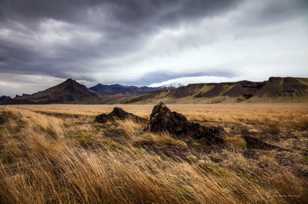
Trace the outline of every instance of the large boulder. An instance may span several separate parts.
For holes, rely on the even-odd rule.
[[[111,113],[107,114],[104,113],[97,116],[96,115],[95,121],[101,123],[105,123],[108,121],[125,120],[129,119],[134,121],[137,122],[145,122],[147,121],[143,118],[135,115],[131,113],[129,113],[125,111],[121,108],[117,107],[115,107]]]
[[[208,144],[220,144],[224,143],[223,134],[223,129],[219,127],[203,126],[197,123],[192,122],[187,120],[185,116],[181,114],[176,112],[172,112],[165,104],[161,102],[153,108],[152,112],[150,116],[150,120],[148,124],[147,129],[152,132],[167,132],[175,136],[180,137],[184,137],[189,136],[196,139],[200,139],[204,138]]]

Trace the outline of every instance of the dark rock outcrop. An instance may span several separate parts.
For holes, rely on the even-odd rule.
[[[272,145],[262,141],[259,139],[252,136],[244,135],[246,136],[243,136],[244,139],[246,143],[246,147],[249,149],[255,149],[268,150],[279,149],[283,149],[277,146],[273,145]]]
[[[0,125],[4,124],[7,120],[4,115],[0,113]]]
[[[132,120],[136,122],[146,122],[146,119],[143,118],[135,115],[131,113],[129,113],[125,111],[121,108],[117,107],[115,107],[111,113],[107,114],[104,113],[97,116],[96,115],[95,121],[101,123],[105,123],[108,121],[124,120],[128,119]]]
[[[146,130],[153,132],[167,132],[176,136],[181,137],[189,136],[196,139],[205,139],[208,144],[220,144],[224,143],[223,134],[223,129],[219,127],[209,127],[201,126],[200,124],[189,121],[187,119],[184,115],[176,112],[172,112],[164,103],[160,103],[154,107],[150,116],[150,120]]]

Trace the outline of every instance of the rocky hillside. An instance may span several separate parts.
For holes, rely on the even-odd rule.
[[[265,82],[263,87],[262,88],[262,89],[257,92],[256,96],[261,97],[291,97],[296,97],[307,96],[308,90],[308,79],[304,78],[293,78],[289,77],[285,78],[273,77],[268,80],[270,81]]]
[[[152,103],[150,102],[164,101],[170,103],[193,102],[208,103],[231,102],[241,102],[245,101],[249,102],[262,101],[306,101],[308,98],[308,78],[294,78],[288,77],[284,78],[278,77],[271,77],[268,81],[260,82],[243,81],[226,83],[214,83],[192,84],[173,89],[164,90],[134,98],[129,102]]]

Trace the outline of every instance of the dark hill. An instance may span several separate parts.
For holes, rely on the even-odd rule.
[[[294,78],[288,77],[284,78],[280,77],[271,77],[265,84],[257,93],[256,96],[261,97],[292,97],[307,96],[308,80],[304,78]]]
[[[12,100],[11,97],[7,96],[1,96],[0,99],[0,105],[3,105],[11,103]]]
[[[71,79],[69,79],[58,85],[37,93],[29,95],[17,96],[13,99],[12,103],[17,104],[39,104],[60,103],[96,103],[100,101],[98,94],[93,91],[89,89],[85,86]]]

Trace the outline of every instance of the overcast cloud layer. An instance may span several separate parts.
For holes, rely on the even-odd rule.
[[[67,78],[74,78],[88,85],[99,82],[108,84],[117,83],[158,86],[170,83],[188,83],[216,81],[253,80],[264,80],[271,76],[291,76],[308,77],[308,0],[266,0],[262,1],[242,0],[52,0],[0,0],[0,95],[11,95],[34,92],[56,84]]]

